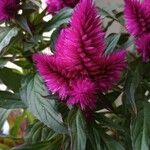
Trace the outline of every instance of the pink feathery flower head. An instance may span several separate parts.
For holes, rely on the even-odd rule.
[[[46,0],[47,7],[47,11],[50,13],[54,13],[64,8],[65,7],[73,7],[71,8],[75,7],[75,5],[80,1],[78,0]]]
[[[136,42],[138,52],[142,55],[143,61],[146,62],[150,59],[150,33],[148,34],[146,34],[139,38]]]
[[[91,68],[91,65],[97,66],[91,59],[98,61],[95,59],[99,59],[99,56],[103,53],[105,48],[104,33],[102,32],[101,25],[100,17],[97,12],[96,8],[92,0],[82,0],[79,4],[75,9],[71,19],[70,26],[70,27],[63,30],[57,43],[57,45],[60,45],[61,49],[60,51],[56,46],[57,55],[59,55],[61,60],[62,57],[62,61],[66,61],[67,60],[68,65],[71,69],[69,70],[76,69],[76,71],[80,71],[84,74],[88,74],[85,68],[84,70],[84,66]],[[59,44],[62,43],[64,44]]]
[[[125,20],[125,24],[128,31],[131,35],[136,36],[141,36],[143,34],[150,32],[150,8],[148,7],[147,6],[147,2],[143,3],[145,2],[141,2],[138,0],[124,0],[125,2],[124,16]]]
[[[73,76],[75,75],[70,72],[67,72],[65,69],[65,65],[58,61],[57,60],[55,56],[46,54],[38,54],[38,53],[33,55],[33,60],[37,63],[36,66],[40,74],[43,78],[49,90],[53,92],[54,93],[58,93],[61,99],[65,99],[68,95],[70,92],[70,81],[72,77]]]
[[[136,42],[135,42],[138,52],[142,55],[144,63],[145,62],[147,62],[149,60],[150,56],[150,51],[149,47],[150,39],[149,33],[150,35],[150,0],[145,0],[142,2],[138,0],[125,0],[125,8],[124,12],[125,20],[126,27],[129,33],[137,38]]]
[[[64,9],[64,5],[63,0],[46,0],[47,8],[48,13],[53,13],[58,11],[62,9],[63,7]]]
[[[86,78],[81,78],[74,80],[72,84],[72,90],[70,94],[70,96],[67,103],[72,105],[79,104],[82,110],[86,110],[87,108],[91,109],[95,108],[96,100],[96,88],[94,82],[93,83],[90,79]]]
[[[146,5],[150,5],[150,0],[145,0],[142,2]]]
[[[80,1],[78,0],[63,0],[64,4],[68,7],[72,7],[72,8],[76,6],[76,4]]]
[[[66,99],[65,100],[68,104],[75,105],[79,105],[82,110],[93,110],[96,106],[96,93],[101,92],[106,92],[109,90],[117,83],[121,76],[122,72],[126,65],[125,58],[126,54],[124,50],[118,51],[120,52],[113,53],[108,56],[104,55],[105,47],[104,33],[102,32],[101,25],[100,16],[99,16],[95,5],[93,0],[81,0],[73,12],[69,27],[62,30],[58,39],[55,46],[56,51],[53,56],[49,56],[45,54],[37,54],[33,55],[33,59],[36,63],[36,66],[40,74],[43,78],[49,90],[53,92],[58,94],[62,100]]]
[[[21,1],[17,0],[0,0],[0,21],[3,21],[15,18],[17,13],[19,9],[19,2]]]

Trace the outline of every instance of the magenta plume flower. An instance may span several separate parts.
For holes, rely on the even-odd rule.
[[[148,34],[146,34],[144,35],[136,41],[137,48],[138,52],[142,55],[144,63],[145,62],[147,62],[150,58],[150,33]]]
[[[125,8],[124,12],[126,27],[129,33],[137,38],[136,43],[135,41],[137,48],[138,52],[142,55],[143,61],[146,62],[149,60],[150,56],[150,47],[149,49],[150,38],[149,33],[150,35],[150,0],[145,0],[142,2],[141,2],[138,0],[125,0]]]
[[[68,100],[68,104],[75,105],[75,104],[79,104],[82,110],[86,110],[88,108],[92,110],[94,107],[95,109],[96,99],[96,89],[95,84],[89,79],[87,78],[83,79],[85,78],[80,78],[78,79],[73,81],[72,88],[72,92],[71,90],[70,96]]]
[[[72,76],[72,74],[71,73],[66,71],[65,68],[65,67],[62,63],[57,61],[55,56],[51,56],[46,54],[34,54],[33,56],[33,60],[38,63],[36,65],[39,72],[44,79],[47,86],[49,90],[55,93],[58,93],[61,99],[63,99],[67,97],[70,91],[70,79]]]
[[[63,0],[64,4],[69,7],[73,7],[71,8],[75,7],[75,5],[80,1],[78,0]]]
[[[19,0],[0,0],[0,21],[3,21],[15,18],[19,8]]]
[[[75,9],[71,19],[70,26],[62,30],[58,39],[56,43],[56,50],[55,54],[51,56],[44,54],[37,54],[33,55],[33,59],[36,63],[36,66],[40,74],[43,78],[49,90],[53,92],[58,94],[62,100],[65,100],[68,104],[75,105],[79,105],[82,110],[91,110],[95,109],[96,105],[96,94],[99,92],[106,92],[112,88],[117,82],[120,79],[122,72],[126,65],[125,58],[126,54],[124,50],[111,54],[108,56],[104,55],[105,47],[104,33],[102,31],[101,26],[100,15],[99,17],[95,6],[93,0],[81,0]]]
[[[75,5],[80,1],[78,0],[46,0],[47,7],[47,11],[50,13],[54,13],[60,10],[65,7],[73,7],[71,8],[75,7]]]
[[[145,4],[148,2],[143,3],[138,0],[125,0],[125,5],[124,14],[126,27],[129,33],[134,36],[139,36],[146,33],[150,32],[150,8]]]
[[[56,47],[58,49],[57,52],[60,57],[64,63],[67,59],[67,63],[70,68],[68,69],[72,70],[77,69],[75,70],[83,73],[81,74],[88,74],[91,68],[95,68],[98,69],[100,65],[94,62],[97,62],[97,58],[99,60],[101,59],[99,58],[104,51],[105,47],[104,37],[104,33],[102,32],[101,27],[100,16],[98,16],[98,14],[94,4],[92,0],[86,1],[88,0],[83,0],[76,8],[72,16],[69,28],[62,31],[60,38],[59,37],[58,47],[61,47],[61,51],[60,49]],[[64,43],[62,44],[59,43]],[[86,67],[87,69],[84,68]]]
[[[46,2],[47,6],[47,10],[49,13],[53,13],[58,11],[62,9],[63,7],[64,9],[64,5],[63,0],[47,0]]]

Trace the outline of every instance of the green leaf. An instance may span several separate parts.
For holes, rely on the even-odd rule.
[[[54,99],[48,99],[48,96],[49,94],[44,85],[41,78],[37,75],[33,76],[28,76],[24,81],[22,85],[21,93],[21,97],[23,101],[27,106],[30,112],[42,122],[50,128],[51,128],[58,133],[67,133],[66,127],[65,126],[63,122],[61,114],[57,111],[56,107],[56,103]]]
[[[65,9],[64,8],[61,12],[56,15],[49,21],[42,25],[44,26],[42,27],[45,33],[46,32],[52,30],[53,28],[57,28],[61,25],[65,23],[68,23],[70,19],[71,14],[73,10],[69,8]]]
[[[30,1],[40,8],[41,8],[41,4],[40,1],[36,0],[30,0]]]
[[[120,123],[119,120],[120,119],[121,121],[121,118],[117,118],[119,117],[114,115],[111,119],[110,115],[109,117],[107,117],[104,115],[100,113],[95,113],[94,116],[95,120],[102,126],[103,126],[109,130],[109,129],[114,130],[117,132],[123,133],[124,131],[123,127],[118,123]],[[116,122],[117,120],[118,122]]]
[[[138,150],[149,150],[150,146],[150,103],[148,102],[143,102],[141,101],[138,106],[138,114],[136,118],[133,117],[131,123],[131,136],[133,149]]]
[[[0,27],[0,54],[4,48],[11,42],[11,39],[17,35],[19,31],[19,29],[15,27],[11,28],[12,27]]]
[[[73,131],[74,133],[74,150],[86,150],[86,123],[82,114],[80,110],[78,110],[76,116],[75,123],[75,127]]]
[[[114,139],[106,134],[104,134],[103,133],[102,138],[105,144],[105,150],[125,150],[123,146],[118,142]]]
[[[113,15],[112,17],[112,14],[103,8],[100,8],[99,10],[102,18],[103,20],[106,16],[107,17],[114,19],[115,19]]]
[[[27,143],[32,143],[32,144],[37,142],[48,141],[52,139],[57,135],[54,131],[47,127],[42,123],[38,121],[35,122],[27,128],[25,138]]]
[[[107,45],[107,47],[105,51],[105,54],[109,54],[113,52],[114,52],[115,49],[119,41],[121,34],[112,34],[108,37],[107,37],[106,41]]]
[[[8,116],[10,112],[10,110],[5,110],[7,109],[0,108],[0,132],[1,130],[1,129]]]
[[[127,77],[124,88],[123,101],[126,106],[126,109],[130,107],[131,107],[134,113],[137,114],[137,109],[135,101],[135,94],[136,90],[138,87],[141,80],[140,67],[142,66],[140,65],[135,64],[137,65],[134,71],[133,68],[130,69],[127,75]]]
[[[0,59],[0,68],[2,68],[6,65],[8,61],[4,59]]]
[[[120,48],[125,49],[126,49],[133,45],[134,43],[134,38],[133,37],[129,37],[129,38],[123,45],[122,44]]]
[[[44,10],[39,14],[36,13],[33,19],[33,23],[36,25],[39,25],[37,24],[41,23],[41,21],[45,15],[46,11],[46,9]]]
[[[89,127],[90,132],[89,133],[89,137],[91,144],[93,148],[93,150],[125,150],[121,144],[110,136],[105,133],[104,130],[98,127],[99,128],[95,127]]]
[[[15,150],[57,150],[61,149],[61,143],[62,137],[60,136],[61,137],[57,137],[53,142],[47,141],[42,142],[38,142],[34,144],[25,144],[15,148],[12,149]]]
[[[28,24],[27,20],[24,16],[20,16],[17,18],[17,22],[23,30],[27,31],[31,36],[32,34],[32,33]]]
[[[94,150],[103,150],[102,147],[103,149],[102,145],[102,141],[103,142],[99,134],[99,131],[95,128],[91,128],[90,126],[89,130],[89,134],[88,134],[90,141],[91,144],[90,144],[92,148]],[[90,150],[91,148],[89,149]]]
[[[60,29],[59,28],[57,29],[52,33],[50,43],[50,47],[53,53],[54,51],[55,53],[55,44],[57,40],[58,36],[60,32]]]
[[[14,109],[21,108],[25,108],[25,106],[18,95],[5,91],[0,91],[0,107],[7,109]]]
[[[40,142],[33,144],[28,144],[17,147],[12,149],[13,150],[53,150],[50,148],[55,145],[52,145],[51,147],[51,143],[49,142],[43,142],[39,143]],[[58,146],[57,144],[56,146]]]
[[[18,92],[21,85],[21,81],[22,75],[18,73],[14,70],[6,68],[2,68],[4,69],[0,69],[0,78],[5,85],[10,89],[16,92]]]

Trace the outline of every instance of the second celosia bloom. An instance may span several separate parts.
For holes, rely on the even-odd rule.
[[[17,14],[19,7],[19,2],[21,1],[17,0],[0,0],[0,21],[3,21],[15,18]]]
[[[69,104],[74,105],[79,105],[82,110],[93,110],[96,106],[96,94],[99,92],[105,92],[111,89],[116,82],[120,79],[121,74],[126,64],[125,61],[125,52],[121,51],[107,56],[104,55],[105,45],[104,38],[104,34],[101,29],[101,23],[95,6],[92,0],[82,0],[76,7],[72,16],[70,24],[68,28],[62,30],[57,42],[56,47],[56,51],[55,55],[37,54],[33,55],[33,59],[36,63],[37,68],[40,74],[43,78],[49,90],[53,92],[58,94],[61,99]]]
[[[150,49],[149,45],[150,41],[150,35],[149,37],[150,31],[150,9],[149,0],[144,0],[146,1],[142,2],[138,0],[125,0],[125,7],[124,14],[126,27],[129,33],[135,37],[136,39],[136,44],[138,51],[142,56],[144,62],[148,61],[150,58]]]

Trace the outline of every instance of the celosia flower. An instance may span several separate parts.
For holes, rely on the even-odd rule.
[[[146,34],[139,38],[136,42],[137,48],[139,49],[137,49],[140,54],[142,55],[144,63],[145,62],[147,62],[150,58],[150,33],[148,34]]]
[[[37,68],[39,72],[44,79],[46,83],[49,90],[55,93],[58,93],[61,99],[65,99],[68,95],[70,91],[70,80],[73,75],[69,72],[65,70],[65,65],[64,65],[60,62],[57,61],[55,56],[52,56],[44,54],[35,54],[33,55],[33,59],[36,63],[37,61]]]
[[[50,13],[53,13],[58,11],[65,7],[75,7],[75,5],[80,1],[78,0],[46,0],[47,7],[47,11]]]
[[[63,7],[64,9],[64,5],[63,0],[47,0],[46,2],[47,6],[47,10],[49,13],[53,13],[58,11],[62,9]]]
[[[14,18],[15,18],[19,8],[19,0],[0,0],[0,19],[1,21],[8,20]]]
[[[130,34],[135,36],[139,36],[146,33],[150,32],[150,11],[149,7],[147,7],[146,3],[148,2],[143,3],[138,0],[125,0],[125,7],[124,14],[126,26],[127,29]]]
[[[58,93],[62,100],[66,100],[68,104],[75,105],[79,105],[82,110],[93,110],[96,105],[96,92],[105,92],[113,87],[120,78],[122,72],[126,64],[125,61],[125,52],[123,51],[117,52],[107,56],[104,55],[105,45],[104,34],[101,29],[101,23],[95,6],[92,0],[82,0],[75,9],[71,19],[70,26],[67,28],[62,30],[56,44],[56,53],[52,56],[47,55],[43,54],[36,54],[32,57],[36,63],[37,68],[39,72],[43,78],[49,90],[53,92]]]
[[[75,7],[75,5],[80,1],[78,0],[63,0],[64,4],[69,7],[73,7],[71,8]]]
[[[87,109],[85,108],[89,108],[91,109],[95,108],[96,100],[96,88],[94,82],[93,83],[90,79],[86,78],[80,78],[78,79],[73,81],[72,86],[72,88],[69,99],[68,100],[68,104],[74,105],[76,104],[80,104],[82,110]]]
[[[145,62],[149,60],[150,56],[150,47],[149,49],[150,38],[149,34],[150,34],[150,8],[149,0],[145,0],[144,2],[140,2],[139,0],[125,0],[125,8],[124,12],[126,27],[129,33],[137,38],[136,45],[138,49],[138,52],[142,55],[143,59]]]

